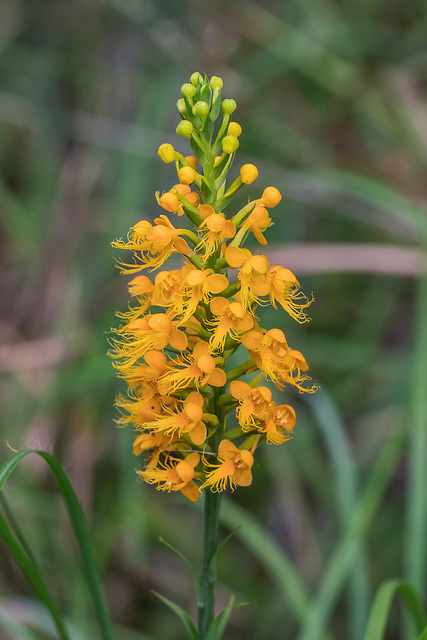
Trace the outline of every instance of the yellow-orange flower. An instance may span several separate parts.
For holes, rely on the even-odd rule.
[[[214,467],[214,469],[206,474],[206,479],[201,488],[202,489],[208,487],[213,491],[223,491],[229,485],[233,491],[235,486],[249,486],[252,481],[252,475],[251,471],[254,461],[252,453],[246,450],[237,448],[230,440],[222,439],[219,445],[217,457],[219,464],[215,465],[205,462],[208,467]]]
[[[260,386],[253,388],[247,383],[240,380],[231,381],[230,388],[230,392],[233,397],[239,401],[239,407],[237,411],[237,415],[240,425],[244,431],[258,426],[260,422],[264,420],[268,417],[272,403],[272,394],[270,389],[264,386]]]
[[[189,385],[193,385],[198,389],[208,384],[215,387],[223,387],[226,383],[226,375],[224,371],[216,366],[215,359],[210,353],[209,344],[203,340],[199,340],[195,345],[192,354],[186,354],[169,362],[168,372],[163,375],[160,380],[159,389],[163,388],[169,392],[187,388]]]
[[[211,299],[210,306],[211,311],[214,316],[213,320],[209,322],[213,329],[213,334],[209,343],[213,351],[224,349],[226,338],[229,336],[237,340],[242,333],[248,331],[254,327],[254,321],[253,317],[245,308],[241,302],[234,300],[229,300],[220,296]]]
[[[148,483],[157,485],[157,489],[164,491],[171,492],[179,491],[188,499],[193,502],[196,502],[200,496],[199,488],[193,480],[195,472],[195,467],[199,464],[200,456],[196,453],[189,453],[184,460],[169,457],[165,463],[161,463],[156,467],[143,471],[139,470],[138,475]]]

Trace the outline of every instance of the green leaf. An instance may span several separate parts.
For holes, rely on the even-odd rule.
[[[189,615],[179,606],[157,592],[152,589],[152,593],[171,609],[179,618],[182,622],[188,633],[191,640],[198,640],[198,635],[196,627],[193,621]]]
[[[378,591],[373,604],[369,618],[364,640],[383,640],[389,614],[394,596],[399,593],[403,600],[414,622],[417,633],[421,633],[421,637],[426,637],[427,630],[426,626],[427,622],[426,615],[423,609],[421,600],[417,592],[409,582],[402,580],[394,579],[396,580],[389,580],[382,584]]]
[[[197,606],[200,606],[202,601],[201,586],[197,573],[190,561],[186,558],[187,557],[175,548],[169,543],[161,537],[159,539],[161,543],[183,560],[190,570],[192,575],[196,590],[197,598]]]
[[[234,593],[230,598],[228,605],[216,616],[209,627],[207,634],[206,640],[221,640],[221,639],[226,627],[233,609],[239,606],[244,606],[250,603],[244,602],[234,603],[235,598]]]
[[[216,568],[220,552],[225,544],[233,537],[240,528],[240,526],[238,526],[228,534],[228,535],[217,547],[217,548],[211,557],[209,562],[208,571],[211,580],[216,581]]]
[[[82,559],[83,567],[91,595],[99,627],[103,640],[114,640],[111,623],[104,599],[102,587],[93,555],[86,519],[73,488],[61,465],[53,455],[45,451],[35,450],[24,450],[15,454],[4,463],[0,469],[0,491],[18,464],[29,454],[35,453],[44,459],[55,477],[62,495],[63,500],[66,507]],[[52,616],[56,616],[55,607],[49,597],[38,573],[11,533],[3,518],[0,522],[2,526],[2,534],[7,537],[7,541],[11,549],[25,574],[48,607],[51,612]]]
[[[16,562],[27,578],[37,595],[44,603],[50,613],[61,640],[71,640],[67,629],[60,613],[53,601],[48,590],[46,583],[39,572],[35,568],[24,551],[23,551],[6,522],[0,513],[0,532]]]

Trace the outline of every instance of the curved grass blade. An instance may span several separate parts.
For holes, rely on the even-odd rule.
[[[7,502],[5,497],[1,491],[0,494],[0,504],[10,524],[11,529],[36,570],[40,571],[37,559],[20,528]]]
[[[409,582],[397,579],[387,581],[381,585],[378,591],[373,604],[369,618],[364,640],[383,640],[388,618],[393,600],[396,594],[400,593],[408,611],[411,615],[417,633],[422,635],[426,630],[427,621],[421,600],[417,592]]]
[[[357,496],[357,486],[356,471],[340,417],[332,399],[323,388],[321,393],[304,398],[311,410],[319,426],[327,447],[333,468],[334,478],[333,484],[337,497],[339,515],[342,529],[345,530],[356,506]],[[366,555],[363,548],[362,540],[360,540],[353,570],[349,578],[349,625],[350,637],[354,640],[361,638],[365,627],[368,614],[368,588]]]
[[[257,560],[265,566],[277,583],[283,598],[288,604],[295,617],[302,622],[306,617],[310,602],[308,592],[299,574],[286,554],[249,512],[241,506],[224,496],[221,513],[221,521],[229,527],[238,528],[236,533],[253,553]],[[323,633],[322,638],[330,637]]]
[[[6,522],[0,513],[0,532],[16,562],[23,572],[32,586],[38,597],[43,601],[50,613],[61,640],[71,640],[60,613],[51,597],[45,582],[17,541]]]
[[[324,632],[325,625],[332,608],[338,597],[343,584],[354,566],[354,562],[361,540],[373,518],[377,510],[383,495],[391,479],[402,452],[405,440],[403,436],[390,436],[383,449],[350,521],[347,529],[336,547],[327,567],[317,594],[312,603],[307,606],[304,624],[297,640],[317,640]]]
[[[188,633],[191,640],[198,640],[198,633],[195,625],[193,621],[189,615],[181,607],[160,594],[152,589],[152,593],[158,598],[167,606],[173,611],[182,622]]]
[[[17,465],[29,454],[35,453],[45,460],[56,479],[66,507],[83,562],[83,566],[92,598],[99,627],[104,640],[114,640],[111,624],[106,606],[100,581],[92,551],[86,519],[73,488],[66,474],[59,463],[53,455],[47,452],[38,450],[24,450],[15,454],[3,464],[0,470],[0,491]],[[19,550],[26,568],[25,573],[34,577],[35,571],[31,562],[18,545]],[[6,535],[10,531],[6,528]]]

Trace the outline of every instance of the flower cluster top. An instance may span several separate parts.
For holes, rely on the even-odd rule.
[[[282,197],[277,188],[270,186],[233,215],[224,213],[231,200],[244,185],[250,185],[258,176],[258,169],[252,164],[243,165],[236,180],[228,186],[227,177],[239,145],[240,125],[230,120],[237,103],[231,99],[221,100],[223,80],[194,73],[182,89],[182,97],[177,104],[182,119],[177,128],[178,135],[188,138],[194,154],[184,157],[168,143],[160,145],[158,154],[165,163],[175,163],[178,181],[167,193],[156,193],[157,202],[164,212],[152,222],[141,220],[130,229],[126,241],[121,239],[111,243],[114,247],[131,251],[134,259],[120,262],[123,274],[139,274],[129,282],[129,291],[134,301],[127,312],[119,314],[124,323],[115,331],[111,353],[117,374],[128,382],[128,394],[117,398],[116,403],[120,411],[119,426],[132,424],[138,433],[134,442],[134,454],[142,456],[143,466],[138,472],[141,478],[164,491],[181,491],[190,501],[196,501],[203,489],[217,491],[251,484],[255,450],[261,442],[280,444],[289,439],[295,423],[295,412],[291,405],[274,403],[270,387],[259,384],[266,378],[280,389],[287,383],[302,391],[315,391],[306,387],[308,365],[300,351],[290,347],[281,328],[261,328],[256,313],[258,305],[279,305],[299,323],[307,320],[304,310],[310,303],[301,291],[295,275],[283,266],[270,264],[266,256],[242,248],[246,238],[266,246],[265,232],[272,223],[269,211],[280,203]],[[162,267],[173,253],[182,256],[182,267],[167,270]],[[239,348],[234,361],[244,363],[230,368],[228,362]],[[238,419],[228,427],[227,420],[232,411]],[[185,215],[193,228],[179,224]],[[216,132],[215,123],[222,113],[222,121]]]

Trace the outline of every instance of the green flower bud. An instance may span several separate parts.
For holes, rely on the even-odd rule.
[[[178,136],[190,138],[192,134],[193,130],[193,126],[192,123],[186,120],[182,120],[178,125],[176,129],[176,132]]]
[[[202,101],[197,101],[193,107],[192,111],[194,115],[199,117],[203,119],[208,115],[209,111],[209,106],[206,102]]]
[[[199,72],[195,72],[191,75],[190,80],[191,84],[196,88],[199,82],[202,84],[203,83],[203,79],[200,73]]]
[[[236,101],[233,99],[226,99],[222,101],[221,107],[224,114],[228,114],[229,115],[233,112],[234,112],[237,106]]]
[[[177,102],[177,108],[180,114],[184,116],[188,113],[187,112],[185,101],[183,98],[180,98]]]
[[[210,80],[210,85],[213,91],[222,89],[223,85],[223,81],[220,77],[214,76],[212,76]]]
[[[232,135],[227,135],[223,138],[222,142],[222,146],[224,153],[229,154],[231,154],[238,150],[239,144],[238,138]]]
[[[181,89],[181,93],[189,100],[193,98],[196,93],[196,89],[192,84],[186,83],[182,85]]]

